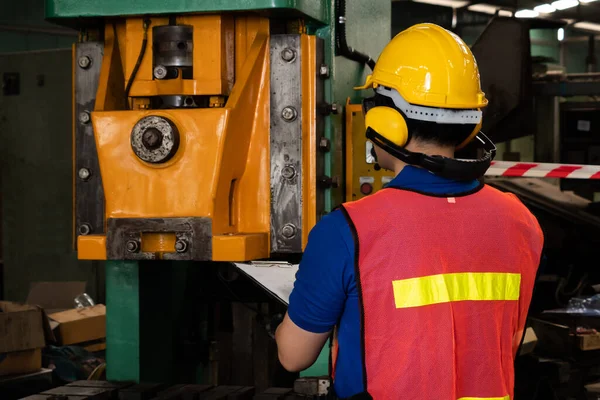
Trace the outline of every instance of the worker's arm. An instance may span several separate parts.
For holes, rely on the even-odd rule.
[[[329,332],[321,333],[315,333],[309,332],[299,327],[289,318],[288,314],[286,314],[284,320],[279,326],[276,333],[276,339],[278,347],[278,354],[280,362],[285,369],[291,372],[297,372],[308,368],[314,363],[327,340],[329,336]]]
[[[352,279],[353,259],[346,242],[346,236],[351,239],[349,228],[341,211],[334,211],[322,219],[311,232],[296,278],[290,298],[289,308],[284,320],[277,329],[276,338],[280,362],[288,371],[299,371],[307,368],[315,362],[335,325],[339,320],[343,311],[347,295],[347,291]]]

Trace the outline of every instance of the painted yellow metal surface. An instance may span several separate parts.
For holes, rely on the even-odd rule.
[[[390,181],[394,176],[393,172],[387,171],[382,169],[377,171],[374,163],[367,163],[367,153],[369,146],[368,142],[365,136],[365,124],[361,104],[350,104],[348,100],[345,108],[346,118],[346,195],[346,201],[353,201],[369,195],[361,192],[361,185],[365,184],[370,185],[371,193],[374,193],[382,188],[384,184]]]
[[[193,79],[182,79],[180,75],[177,79],[163,80],[153,80],[151,51],[153,44],[152,27],[170,23],[167,17],[150,17],[151,24],[148,30],[147,52],[141,63],[130,91],[130,97],[144,97],[162,95],[229,95],[233,87],[235,79],[235,49],[234,32],[235,21],[233,15],[186,15],[177,17],[176,24],[189,25],[193,27]],[[144,18],[129,18],[117,24],[116,29],[119,43],[124,44],[121,48],[121,56],[124,61],[124,74],[126,82],[130,77],[138,58],[142,44]]]
[[[302,153],[303,194],[302,205],[302,247],[305,248],[308,240],[308,234],[317,221],[317,212],[316,208],[317,198],[317,192],[316,159],[317,151],[316,114],[317,110],[316,97],[316,81],[317,77],[316,48],[316,36],[301,35],[302,89],[302,116],[303,120],[302,129],[302,142],[303,146]]]
[[[229,95],[224,105],[215,99],[214,108],[153,110],[139,106],[130,111],[123,111],[123,88],[137,58],[142,35],[142,20],[137,18],[106,26],[105,51],[95,109],[91,114],[105,195],[105,218],[208,217],[212,218],[213,259],[224,261],[243,261],[269,257],[270,206],[269,97],[269,24],[267,19],[254,16],[243,16],[234,21],[232,16],[213,16],[182,17],[177,22],[194,25],[194,79],[183,83],[194,86],[195,92],[180,91],[177,81],[161,81],[156,90],[144,89],[144,80],[151,80],[151,57],[145,57],[130,92],[130,96],[139,96],[134,104],[144,104],[145,96],[170,93],[191,94]],[[166,117],[176,125],[180,136],[179,148],[173,158],[162,164],[150,164],[139,159],[131,149],[130,135],[135,124],[147,115]],[[174,240],[145,235],[142,239],[142,251],[160,252],[174,246]],[[83,246],[79,251],[79,258],[93,257],[92,248]],[[196,65],[213,66],[198,76]],[[233,26],[239,27],[236,38],[245,37],[234,44]],[[155,18],[153,24],[166,24],[168,19]],[[197,32],[204,32],[206,36],[196,36]],[[203,91],[218,81],[208,92]]]
[[[160,260],[162,253],[169,252],[171,253],[175,251],[175,247],[176,237],[174,233],[142,233],[141,238],[141,251],[144,252],[154,253],[158,253]]]
[[[106,236],[102,235],[88,235],[86,236],[78,236],[77,240],[78,258],[82,260],[107,260],[106,243]]]
[[[212,241],[213,261],[220,261],[239,262],[251,260],[265,259],[269,257],[269,235],[266,233],[257,233],[255,234],[240,234],[220,235],[214,236]]]

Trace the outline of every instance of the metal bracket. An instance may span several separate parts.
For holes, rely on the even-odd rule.
[[[96,234],[104,232],[105,212],[104,194],[99,166],[98,156],[90,114],[94,108],[104,47],[101,42],[85,42],[76,44],[75,61],[75,119],[74,123],[75,129],[75,213],[76,235]]]
[[[270,104],[270,112],[271,208],[271,249],[273,253],[300,253],[302,249],[302,121],[301,66],[300,35],[272,35],[270,42],[270,85],[271,89]]]
[[[177,238],[177,243],[181,243],[182,247],[176,252],[163,254],[163,260],[183,260],[206,261],[212,260],[212,219],[207,217],[192,217],[188,218],[156,218],[150,219],[128,218],[109,218],[107,223],[108,229],[106,241],[107,253],[107,260],[152,260],[157,259],[156,253],[140,252],[142,233],[174,233]]]

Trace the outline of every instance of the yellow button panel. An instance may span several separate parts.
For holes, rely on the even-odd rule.
[[[379,190],[393,178],[393,172],[381,169],[377,170],[374,158],[371,154],[372,143],[365,138],[365,123],[361,105],[347,103],[345,108],[346,116],[346,130],[345,134],[346,140],[346,201],[353,201],[369,195]]]

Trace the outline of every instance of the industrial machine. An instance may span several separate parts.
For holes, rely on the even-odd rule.
[[[93,1],[47,0],[47,20],[79,29],[79,40],[73,47],[74,237],[79,260],[106,260],[107,345],[108,379],[168,381],[176,329],[151,322],[155,318],[180,313],[183,293],[202,290],[202,270],[214,268],[216,262],[240,262],[269,259],[296,259],[306,244],[309,231],[322,216],[343,201],[367,195],[385,183],[384,175],[370,167],[359,113],[348,102],[348,121],[343,118],[345,101],[360,102],[352,88],[361,82],[374,60],[352,48],[367,49],[374,59],[390,38],[390,0],[358,1],[282,0],[170,1]],[[344,145],[361,142],[360,158],[344,152]],[[356,172],[344,179],[344,168],[350,162]],[[344,122],[352,126],[350,137],[344,137]],[[167,345],[153,346],[159,339]]]

